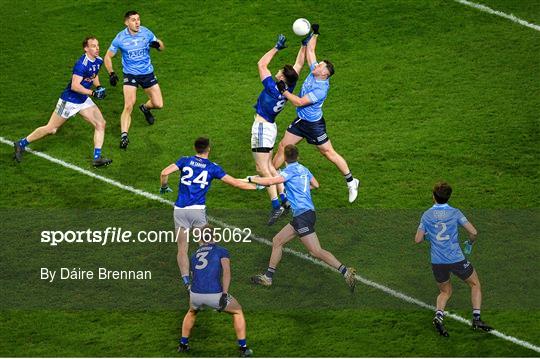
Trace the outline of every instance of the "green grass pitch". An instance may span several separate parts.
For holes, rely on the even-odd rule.
[[[430,270],[428,246],[412,244],[420,214],[430,205],[432,183],[444,178],[455,187],[451,204],[462,209],[481,233],[471,259],[483,282],[483,318],[502,332],[538,346],[540,342],[540,289],[538,255],[540,140],[540,32],[451,1],[373,1],[179,2],[157,1],[133,4],[126,1],[46,2],[1,0],[2,26],[0,65],[2,72],[0,137],[16,141],[47,121],[81,51],[79,42],[90,33],[99,38],[102,57],[122,24],[123,13],[135,6],[143,22],[167,45],[163,53],[152,52],[152,60],[163,92],[165,107],[155,114],[157,123],[149,128],[139,111],[134,111],[128,151],[118,149],[119,119],[123,104],[121,87],[109,87],[105,70],[100,75],[109,96],[98,104],[108,122],[103,153],[114,161],[110,168],[91,169],[92,128],[79,117],[72,118],[56,135],[30,145],[33,149],[142,190],[157,194],[160,170],[181,156],[191,154],[194,137],[207,134],[212,140],[211,158],[233,176],[241,177],[255,173],[249,142],[254,103],[261,89],[256,63],[282,32],[288,37],[288,48],[277,55],[269,67],[274,74],[282,64],[294,62],[299,38],[292,33],[291,23],[300,16],[322,24],[316,55],[330,59],[337,68],[324,109],[331,141],[363,183],[357,202],[347,203],[347,191],[340,173],[310,145],[300,144],[301,162],[310,168],[322,186],[312,194],[318,211],[317,229],[323,245],[345,263],[358,267],[359,275],[432,305],[438,292]],[[0,356],[176,356],[176,342],[188,301],[178,282],[175,244],[139,244],[121,246],[67,245],[52,247],[39,243],[39,232],[46,229],[123,227],[132,230],[172,228],[170,206],[136,195],[27,153],[22,164],[13,163],[11,147],[0,143],[0,212],[2,219],[0,265]],[[360,283],[352,296],[338,275],[296,256],[284,255],[271,290],[250,286],[248,278],[266,268],[270,247],[255,242],[243,245],[226,245],[232,254],[233,278],[231,292],[243,304],[248,326],[248,342],[257,356],[340,357],[400,356],[519,357],[539,356],[537,352],[488,334],[475,332],[462,323],[446,319],[451,338],[440,338],[431,327],[431,312]],[[209,214],[227,223],[252,229],[256,235],[270,240],[285,220],[270,228],[264,225],[269,205],[266,193],[240,191],[215,182],[208,196]],[[192,335],[190,356],[236,356],[235,339],[230,317],[207,310],[201,313]],[[84,282],[46,283],[38,279],[41,266],[150,268],[154,279],[142,282]],[[532,1],[484,0],[483,4],[538,24],[540,20],[540,6]],[[470,315],[469,290],[454,278],[454,294],[447,309],[468,319]],[[277,119],[279,137],[294,118],[294,108],[289,104]],[[119,56],[115,58],[115,71],[121,72]],[[297,241],[290,248],[306,252]],[[174,201],[175,193],[163,196]]]

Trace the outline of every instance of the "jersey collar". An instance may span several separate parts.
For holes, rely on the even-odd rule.
[[[435,203],[433,206],[433,208],[445,208],[449,207],[448,203],[441,204]]]

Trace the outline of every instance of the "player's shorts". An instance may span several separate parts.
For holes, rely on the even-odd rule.
[[[191,206],[182,208],[175,206],[173,214],[175,226],[175,228],[183,227],[184,228],[189,229],[197,227],[203,227],[208,223],[206,214],[206,210],[204,206]]]
[[[251,139],[251,144],[252,152],[260,152],[267,153],[271,152],[275,144],[276,139],[277,135],[277,128],[276,123],[272,123],[265,121],[263,122],[255,120],[252,126]]]
[[[153,71],[149,74],[139,75],[135,75],[123,73],[123,84],[126,86],[132,86],[136,87],[140,86],[144,89],[149,88],[159,83]]]
[[[435,278],[438,283],[442,283],[448,281],[450,278],[450,274],[452,273],[461,279],[464,280],[468,279],[473,273],[474,269],[473,265],[467,260],[464,260],[459,262],[447,264],[432,264],[432,270]]]
[[[309,211],[304,212],[299,215],[294,217],[290,223],[298,234],[300,238],[301,237],[311,234],[315,232],[315,228],[316,216],[315,211],[311,210],[307,210]]]
[[[193,310],[198,310],[205,306],[215,309],[220,309],[219,303],[222,293],[207,293],[209,294],[201,293],[195,293],[190,291],[190,305]],[[233,298],[230,294],[228,294],[227,301],[227,306]]]
[[[328,136],[326,132],[326,126],[325,121],[323,116],[320,120],[314,122],[310,122],[303,119],[297,117],[288,127],[287,131],[297,136],[305,138],[309,144],[317,145],[321,145],[325,143],[329,140]]]
[[[74,116],[81,111],[96,105],[89,96],[84,103],[79,104],[66,101],[60,98],[57,103],[55,111],[56,114],[65,119],[67,119]]]

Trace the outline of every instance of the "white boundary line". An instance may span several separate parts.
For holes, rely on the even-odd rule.
[[[530,23],[511,14],[507,14],[503,12],[495,10],[487,6],[465,0],[453,0],[464,5],[472,7],[484,12],[502,17],[507,19],[520,25],[528,27],[537,31],[540,31],[540,26],[533,23]]]
[[[119,188],[150,199],[173,206],[174,202],[165,199],[160,196],[132,187],[82,168],[38,151],[34,151],[27,147],[27,152],[80,173],[107,183]],[[356,274],[356,278],[359,282],[377,289],[389,295],[420,307],[434,311],[437,308],[422,301],[360,276]],[[540,347],[530,343],[508,335],[498,331],[494,330],[489,332],[497,337],[540,353]],[[284,247],[284,251],[297,257],[303,259],[320,266],[335,271],[337,271],[325,263],[303,253]],[[471,325],[470,321],[458,315],[448,312],[447,316],[464,324]],[[212,217],[208,217],[210,221],[215,223],[223,227],[227,227],[233,229],[238,228]],[[264,238],[253,235],[250,236],[258,242],[272,246],[272,242]],[[0,136],[0,142],[13,147],[13,142]]]

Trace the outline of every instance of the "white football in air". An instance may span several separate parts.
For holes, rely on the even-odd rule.
[[[304,18],[300,18],[296,20],[295,21],[292,27],[295,34],[299,36],[306,36],[309,32],[311,28],[310,22],[306,19]]]

